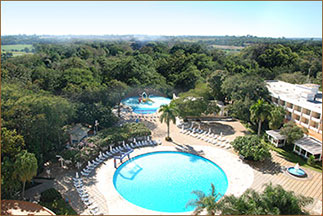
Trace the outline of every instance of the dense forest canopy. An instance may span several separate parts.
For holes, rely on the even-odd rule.
[[[189,96],[200,97],[201,110],[196,111],[194,103],[178,100],[178,104],[184,108],[180,111],[182,116],[206,113],[216,108],[209,101],[219,100],[228,105],[228,114],[250,123],[250,106],[260,98],[267,99],[269,94],[265,86],[264,80],[275,79],[296,83],[314,83],[322,85],[322,41],[303,39],[296,40],[286,39],[259,38],[250,36],[240,37],[162,37],[157,40],[138,40],[133,36],[116,37],[112,35],[108,41],[103,36],[78,38],[33,36],[19,35],[21,36],[2,36],[1,45],[18,44],[33,44],[34,53],[12,57],[6,53],[1,53],[1,79],[2,139],[6,140],[6,151],[2,151],[3,164],[2,175],[7,177],[2,186],[13,180],[11,172],[15,161],[15,148],[23,149],[35,154],[40,168],[47,161],[63,150],[68,139],[64,126],[79,123],[93,125],[95,120],[99,120],[101,128],[108,128],[116,124],[118,119],[112,112],[112,108],[119,104],[122,98],[133,89],[150,88],[170,97],[175,93],[182,98]],[[227,52],[209,45],[216,44],[245,46],[240,52]],[[5,193],[9,198],[19,183],[15,182]]]

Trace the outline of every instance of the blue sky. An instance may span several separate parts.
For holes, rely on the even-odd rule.
[[[219,1],[211,2],[207,1],[173,2],[88,2],[63,2],[59,1],[49,2],[15,2],[1,1],[1,29],[2,35],[19,34],[44,34],[63,35],[72,34],[76,35],[131,34],[166,35],[232,35],[241,36],[246,34],[263,37],[322,37],[322,2],[318,1],[307,2],[303,1],[268,1],[256,2],[252,1],[226,2]]]

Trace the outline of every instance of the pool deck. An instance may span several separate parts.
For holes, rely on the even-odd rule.
[[[195,146],[191,151],[186,151],[178,146],[158,146],[156,147],[148,147],[136,150],[132,156],[133,157],[150,152],[161,151],[181,151],[190,152],[194,151],[197,154],[209,159],[221,167],[227,175],[228,181],[228,188],[226,194],[230,194],[241,195],[246,189],[250,187],[253,181],[253,170],[247,165],[243,163],[234,155],[222,149],[217,149],[207,146]],[[115,170],[113,167],[113,160],[108,160],[105,164],[101,165],[96,171],[96,175],[92,177],[95,183],[90,186],[89,190],[92,190],[92,187],[96,187],[104,197],[108,206],[109,214],[116,215],[126,215],[130,214],[139,215],[143,214],[156,215],[167,215],[167,213],[152,211],[139,207],[130,203],[120,196],[113,184],[113,177]],[[180,214],[187,214],[188,212]]]
[[[281,170],[282,166],[288,167],[295,165],[287,161],[275,152],[272,152],[272,160],[259,163],[252,163],[239,160],[238,155],[231,150],[225,149],[181,133],[179,128],[172,124],[170,130],[173,142],[166,142],[164,138],[166,134],[166,124],[161,124],[158,119],[152,122],[146,121],[143,122],[152,130],[152,135],[153,139],[161,139],[162,145],[155,147],[146,147],[134,150],[131,157],[149,152],[170,150],[171,151],[183,151],[203,156],[211,160],[220,166],[225,172],[229,180],[228,193],[239,195],[244,192],[247,188],[252,188],[259,192],[264,189],[263,185],[270,182],[282,185],[284,189],[303,195],[313,197],[314,203],[306,207],[307,210],[316,215],[322,214],[322,173],[300,167],[308,173],[309,178],[302,180],[292,177]],[[114,187],[112,179],[115,169],[113,165],[113,160],[109,159],[101,165],[87,178],[83,177],[84,182],[91,197],[104,215],[167,215],[167,213],[151,211],[137,206],[130,203],[120,196]],[[71,178],[75,176],[75,170],[71,171],[63,175],[56,178],[54,186],[71,200],[72,207],[81,215],[89,215],[89,211],[81,201],[72,183]],[[222,133],[228,140],[232,140],[238,136],[242,136],[248,133],[244,127],[237,121],[223,120],[212,126],[215,133]],[[126,121],[128,116],[124,116]],[[186,212],[182,215],[190,214]]]

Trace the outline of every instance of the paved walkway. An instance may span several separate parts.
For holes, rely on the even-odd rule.
[[[44,191],[53,187],[54,183],[54,180],[40,179],[34,179],[34,182],[40,183],[42,183],[38,185],[26,190],[25,193],[25,198],[30,199],[28,200],[34,201],[36,196],[43,192]]]

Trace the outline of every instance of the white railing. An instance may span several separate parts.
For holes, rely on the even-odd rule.
[[[301,112],[300,111],[294,110],[294,113],[300,116],[301,114]]]

